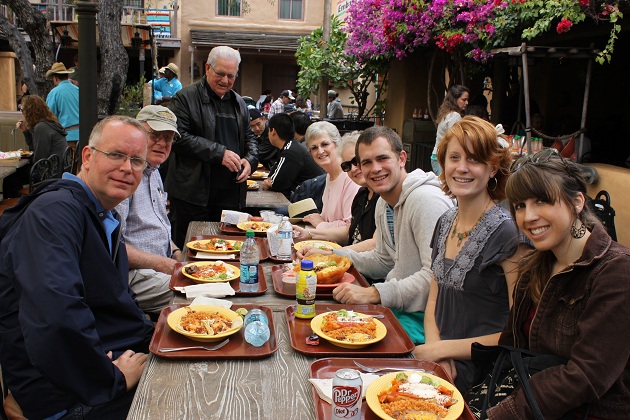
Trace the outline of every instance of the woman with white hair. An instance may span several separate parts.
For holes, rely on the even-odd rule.
[[[352,208],[352,222],[348,225],[319,229],[305,229],[294,225],[294,230],[298,231],[300,239],[309,239],[333,241],[343,245],[347,245],[357,251],[371,250],[375,242],[373,236],[376,229],[375,214],[376,202],[380,196],[369,188],[357,163],[355,151],[356,143],[360,134],[359,130],[343,135],[338,146],[339,155],[342,161],[341,168],[355,183],[361,187],[353,199]]]
[[[341,139],[338,129],[331,123],[324,121],[320,121],[309,126],[305,135],[306,146],[316,163],[327,172],[325,187],[322,198],[323,205],[321,214],[310,214],[304,217],[304,222],[308,223],[318,229],[349,225],[352,218],[352,202],[360,186],[352,181],[348,174],[342,170],[340,153],[338,151],[338,145]]]

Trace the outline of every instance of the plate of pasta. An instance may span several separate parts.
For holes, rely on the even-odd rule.
[[[380,377],[370,384],[366,391],[366,401],[371,410],[381,419],[388,420],[423,419],[432,420],[451,420],[458,419],[464,410],[464,401],[462,395],[453,384],[436,376],[426,373],[400,371],[387,374]]]
[[[363,348],[380,341],[387,335],[387,329],[383,323],[369,315],[362,314],[351,310],[341,309],[341,310],[328,312],[317,315],[311,321],[311,328],[315,334],[322,338],[339,347],[353,349]]]
[[[185,276],[198,283],[217,282],[225,282],[240,278],[240,270],[233,266],[222,261],[203,261],[188,264],[182,267],[182,272]]]
[[[194,306],[188,306],[177,309],[169,314],[167,318],[167,323],[172,330],[193,340],[203,342],[208,342],[219,341],[239,331],[243,325],[243,318],[237,313],[229,309],[218,306],[204,305],[198,305]]]

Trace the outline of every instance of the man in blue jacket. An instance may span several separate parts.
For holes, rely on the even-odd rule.
[[[153,327],[138,306],[128,284],[128,265],[125,247],[120,245],[120,224],[111,210],[136,190],[147,165],[147,134],[139,122],[127,117],[113,116],[99,122],[92,132],[88,145],[82,151],[83,166],[78,176],[65,173],[62,179],[50,182],[22,199],[16,207],[6,211],[0,219],[0,359],[6,385],[27,418],[54,418],[81,413],[86,418],[125,419],[133,397],[133,390],[139,381],[145,362]]]

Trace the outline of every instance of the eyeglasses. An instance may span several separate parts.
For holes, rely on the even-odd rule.
[[[128,159],[130,160],[132,169],[138,171],[144,170],[149,167],[148,162],[144,159],[137,157],[132,157],[121,153],[115,152],[108,152],[98,149],[94,147],[90,146],[92,150],[102,153],[107,156],[108,159],[117,164],[120,165],[124,164]]]
[[[234,81],[238,75],[238,73],[236,74],[230,74],[222,72],[217,72],[214,67],[210,64],[208,63],[210,67],[216,75],[217,76],[221,79],[222,79],[226,76],[229,81]]]
[[[516,160],[511,164],[510,169],[510,173],[514,173],[520,169],[525,165],[529,163],[534,164],[540,164],[545,163],[555,158],[559,159],[567,169],[569,165],[565,158],[560,155],[558,151],[554,148],[549,148],[530,155],[524,156]]]
[[[352,168],[353,165],[358,167],[358,164],[356,156],[354,158],[349,161],[346,161],[341,163],[341,167],[344,172],[349,172]]]
[[[156,131],[152,130],[148,132],[149,138],[152,142],[157,143],[161,140],[163,140],[167,146],[170,145],[176,141],[175,136],[173,136],[171,132],[167,131]]]

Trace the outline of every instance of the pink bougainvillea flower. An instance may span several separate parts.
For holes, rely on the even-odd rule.
[[[566,18],[563,18],[558,24],[556,30],[559,34],[565,33],[569,31],[573,24],[571,21]]]

